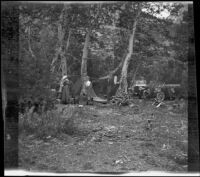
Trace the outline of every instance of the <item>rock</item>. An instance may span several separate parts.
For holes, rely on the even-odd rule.
[[[117,129],[118,130],[115,126],[107,126],[109,127],[105,127],[104,131],[104,135],[102,135],[110,138],[112,138],[116,137],[117,133]]]
[[[163,152],[163,150],[167,150],[171,148],[171,147],[168,143],[167,145],[165,144],[164,143],[161,149]]]
[[[104,128],[106,129],[104,130],[109,131],[114,131],[118,129],[114,126],[108,126]]]
[[[121,160],[117,160],[116,159],[115,164],[123,164],[123,160],[119,159]]]
[[[131,106],[131,108],[135,106],[136,105],[132,103],[132,104],[129,105],[130,108]]]
[[[113,144],[113,142],[108,142],[108,144]]]
[[[134,132],[138,132],[135,130],[131,130],[131,132],[136,133]]]
[[[102,130],[102,127],[95,127],[95,129],[94,127],[92,131],[95,132]]]

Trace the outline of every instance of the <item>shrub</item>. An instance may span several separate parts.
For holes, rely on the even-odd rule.
[[[34,134],[39,137],[42,138],[48,136],[56,136],[63,132],[64,132],[64,127],[69,120],[73,119],[74,113],[77,110],[73,108],[68,108],[64,115],[62,111],[56,110],[48,111],[39,115],[37,113],[33,113],[31,114],[28,112],[27,112],[23,115],[19,115],[19,133],[23,133]]]

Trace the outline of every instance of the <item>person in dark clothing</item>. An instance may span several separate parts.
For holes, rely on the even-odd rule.
[[[61,91],[61,103],[64,104],[69,104],[70,102],[71,95],[70,91],[71,93],[70,88],[70,82],[67,78],[63,81],[63,85]]]

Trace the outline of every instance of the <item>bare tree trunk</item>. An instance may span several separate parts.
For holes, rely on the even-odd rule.
[[[65,33],[62,26],[61,22],[63,18],[63,14],[61,14],[60,21],[58,28],[58,32],[59,46],[59,52],[58,56],[59,54],[61,58],[61,66],[62,72],[62,76],[67,74],[67,67],[66,62],[65,51],[63,50],[63,46]]]
[[[141,11],[141,7],[139,5],[138,10],[133,26],[132,33],[133,34],[131,34],[129,39],[128,54],[127,54],[125,59],[123,65],[121,73],[120,84],[116,94],[118,94],[122,91],[126,93],[127,93],[128,84],[127,81],[127,73],[130,60],[133,53],[133,48],[135,33],[137,25],[138,19],[140,15]]]
[[[88,52],[88,48],[90,40],[90,29],[88,29],[86,34],[84,47],[83,50],[82,60],[81,69],[81,74],[82,82],[83,80],[87,75],[87,64]]]
[[[69,32],[67,41],[65,51],[63,51],[62,62],[62,75],[66,75],[68,72],[67,64],[66,55],[67,54],[70,42],[71,32],[70,28],[69,31]]]
[[[85,41],[84,45],[82,58],[81,69],[81,76],[82,86],[80,95],[81,95],[86,91],[86,87],[84,81],[85,83],[85,79],[88,75],[87,74],[87,65],[88,53],[88,49],[90,41],[90,35],[91,31],[92,30],[88,29],[86,34]],[[91,85],[90,90],[90,95],[96,96],[96,95]]]
[[[72,34],[71,29],[69,29],[69,32],[66,46],[65,53],[67,54],[70,42],[71,32]]]
[[[53,60],[51,64],[52,68],[52,72],[54,72],[55,67],[54,64],[58,59],[59,55],[61,59],[61,67],[60,67],[62,71],[62,76],[65,75],[67,75],[67,66],[66,57],[65,55],[68,49],[70,41],[71,34],[71,30],[69,30],[69,33],[66,46],[65,50],[64,48],[64,41],[65,31],[62,26],[63,16],[63,12],[64,14],[65,7],[64,7],[59,18],[58,27],[58,48],[56,52],[56,55]]]

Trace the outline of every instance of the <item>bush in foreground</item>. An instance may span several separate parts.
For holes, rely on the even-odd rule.
[[[49,136],[56,136],[60,134],[60,133],[64,133],[73,132],[75,127],[73,125],[74,120],[74,116],[77,111],[80,108],[74,107],[68,107],[66,111],[65,112],[57,110],[48,111],[43,113],[40,115],[36,113],[31,114],[27,112],[23,115],[19,115],[19,134],[23,133],[30,134],[34,134],[39,137],[41,138]]]

